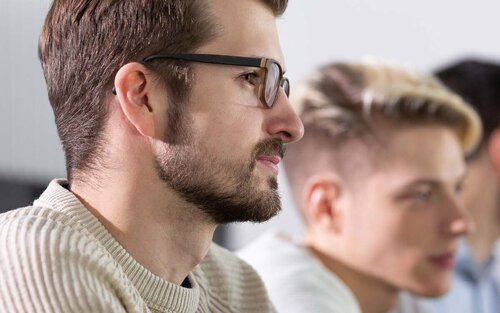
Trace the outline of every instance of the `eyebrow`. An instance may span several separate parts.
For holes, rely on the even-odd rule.
[[[407,189],[421,185],[428,185],[434,188],[435,188],[441,185],[441,183],[437,180],[433,179],[429,179],[423,178],[424,179],[419,179],[411,181],[403,185],[404,186],[400,189]]]
[[[428,185],[434,188],[440,187],[442,184],[442,182],[436,179],[430,178],[422,178],[410,182],[404,185],[401,189],[406,189],[414,187],[421,185]],[[467,173],[465,171],[463,174],[458,177],[457,176],[456,182],[461,183],[463,182],[465,178]]]

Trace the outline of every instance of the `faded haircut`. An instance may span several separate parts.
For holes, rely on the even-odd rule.
[[[354,162],[358,154],[363,154],[363,160],[373,157],[366,148],[377,145],[374,141],[374,134],[381,120],[402,125],[438,124],[447,126],[454,131],[460,141],[464,154],[470,153],[478,144],[481,137],[481,126],[477,113],[458,96],[451,92],[435,79],[380,62],[367,61],[359,63],[335,63],[326,65],[320,68],[298,86],[291,97],[292,104],[303,121],[305,132],[302,140],[287,147],[287,157],[284,161],[287,175],[294,195],[297,200],[308,177],[324,170],[324,163],[311,161],[326,155],[332,162],[333,169],[347,169]]]

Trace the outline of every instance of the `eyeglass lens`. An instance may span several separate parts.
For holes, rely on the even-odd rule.
[[[265,85],[265,94],[264,94],[266,103],[270,108],[274,103],[277,94],[280,83],[280,71],[278,65],[272,62],[268,68]]]
[[[281,82],[281,86],[284,90],[286,95],[288,96],[286,97],[289,97],[290,89],[290,83],[288,79],[284,77],[283,77]]]

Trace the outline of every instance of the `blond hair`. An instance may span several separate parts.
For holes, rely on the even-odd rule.
[[[479,117],[475,111],[458,96],[449,91],[436,79],[380,62],[367,61],[359,63],[336,63],[324,66],[299,85],[291,98],[291,102],[302,119],[306,129],[312,127],[326,131],[333,137],[342,137],[360,135],[367,132],[372,128],[371,121],[374,115],[381,116],[388,119],[408,123],[431,122],[448,125],[454,129],[461,143],[464,153],[470,153],[478,144],[481,137],[481,125]]]
[[[297,204],[301,205],[300,197],[305,180],[312,175],[326,171],[325,163],[346,179],[352,179],[361,175],[367,175],[363,168],[373,169],[378,154],[372,149],[381,148],[373,139],[375,131],[379,126],[373,119],[392,121],[404,126],[428,123],[443,125],[450,128],[457,135],[465,155],[473,151],[480,142],[481,136],[481,124],[477,113],[458,96],[448,90],[434,78],[425,76],[397,67],[379,62],[369,61],[358,63],[333,63],[320,68],[297,87],[291,98],[292,104],[303,121],[305,132],[302,140],[287,147],[288,152],[284,164]]]

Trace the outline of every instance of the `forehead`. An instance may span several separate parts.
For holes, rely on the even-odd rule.
[[[209,6],[213,13],[217,23],[220,28],[220,35],[208,44],[199,49],[200,53],[226,54],[231,55],[263,57],[272,58],[278,61],[283,68],[284,66],[284,57],[280,47],[276,24],[276,19],[270,8],[257,0],[208,0]]]
[[[458,137],[450,128],[440,125],[435,125],[423,124],[423,125],[393,128],[393,127],[385,129],[377,134],[381,143],[382,149],[380,149],[381,156],[379,159],[382,163],[377,174],[384,176],[392,176],[397,181],[402,181],[412,179],[431,179],[442,182],[453,182],[460,178],[464,175],[465,171],[464,155]]]

